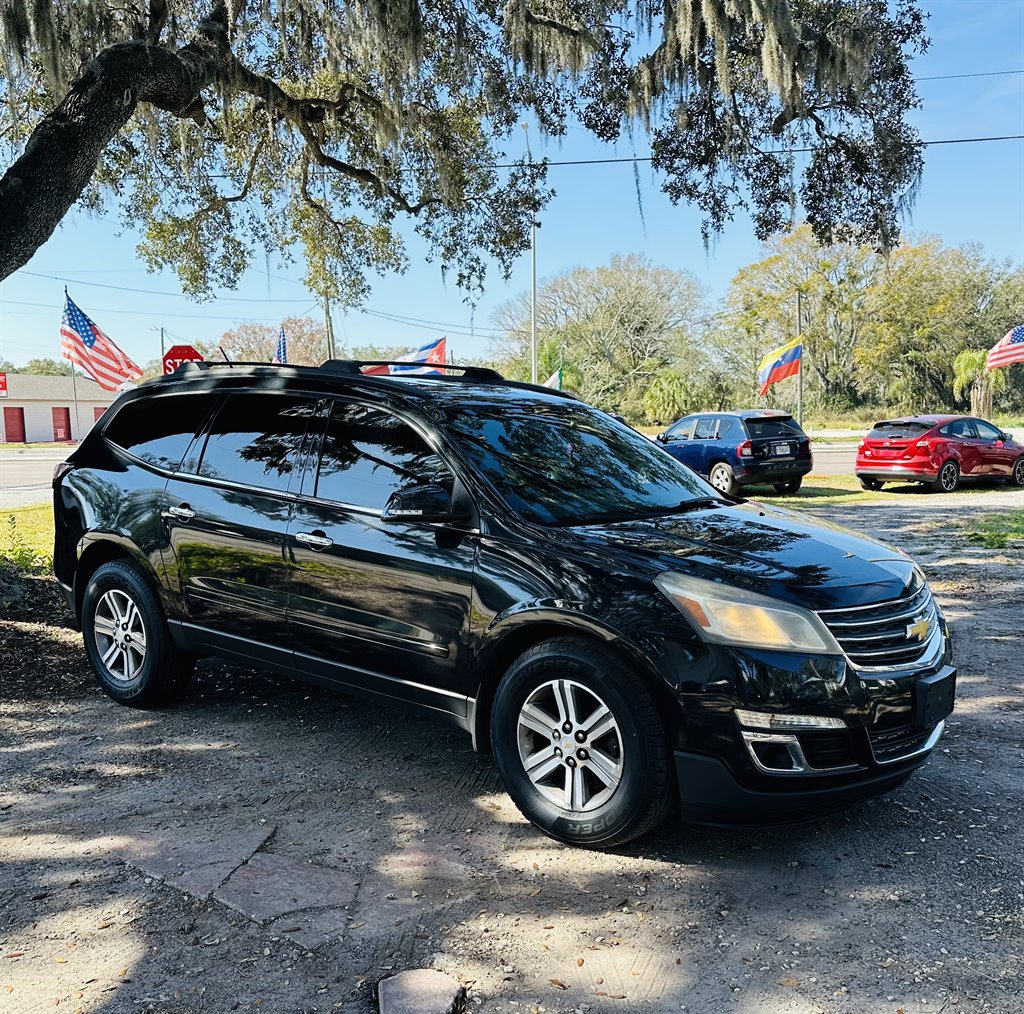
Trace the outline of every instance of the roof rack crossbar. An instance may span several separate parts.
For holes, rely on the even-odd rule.
[[[505,378],[497,371],[488,367],[466,366],[455,364],[438,364],[439,368],[461,371],[461,377],[442,374],[418,374],[417,376],[429,378],[433,376],[451,380],[463,379],[495,383],[505,382]],[[359,360],[333,359],[323,363],[322,369],[347,374],[362,374],[363,367],[390,366],[399,366],[407,368],[416,365],[408,361],[386,360]]]

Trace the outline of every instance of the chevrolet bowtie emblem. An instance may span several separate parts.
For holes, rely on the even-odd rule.
[[[922,641],[926,639],[930,631],[930,623],[926,616],[919,616],[914,622],[906,627],[906,634],[907,638]]]

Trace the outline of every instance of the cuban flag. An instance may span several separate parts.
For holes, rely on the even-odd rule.
[[[285,332],[283,326],[280,327],[279,334],[275,354],[271,363],[278,364],[287,364],[287,346]]]
[[[758,370],[758,383],[760,387],[760,395],[764,396],[771,385],[788,377],[798,374],[801,368],[802,354],[802,339],[798,338],[768,353],[762,361]]]
[[[438,339],[398,358],[395,363],[407,363],[411,365],[397,365],[369,367],[363,370],[364,374],[379,375],[443,374],[446,361],[446,336]]]

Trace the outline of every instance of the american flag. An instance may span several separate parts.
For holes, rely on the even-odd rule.
[[[140,378],[144,372],[113,341],[100,330],[66,294],[66,303],[60,330],[61,340],[61,355],[80,368],[106,391],[117,391],[126,383]]]
[[[278,338],[276,351],[272,362],[276,364],[287,364],[287,346],[285,332],[283,326],[280,327]]]
[[[1017,362],[1024,362],[1024,325],[1018,325],[1010,330],[988,353],[986,364],[986,369],[990,371]]]

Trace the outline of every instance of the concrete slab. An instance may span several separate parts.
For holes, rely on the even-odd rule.
[[[279,935],[305,949],[311,951],[326,943],[337,940],[343,936],[351,918],[350,912],[341,908],[329,908],[307,910],[288,914],[270,923],[269,930],[272,935]]]
[[[238,868],[214,894],[215,899],[259,922],[268,922],[287,914],[313,908],[344,908],[355,899],[357,883],[354,877],[341,871],[304,862],[284,856],[258,852],[244,865]]]
[[[187,837],[187,831],[163,830],[153,833],[142,831],[121,837],[114,849],[115,854],[146,874],[189,893],[205,899],[240,866],[268,841],[275,829],[268,825],[259,828],[230,835],[197,839]]]
[[[453,977],[434,969],[418,969],[403,972],[383,980],[378,985],[378,994],[380,1014],[460,1014],[465,1010],[466,990]]]

